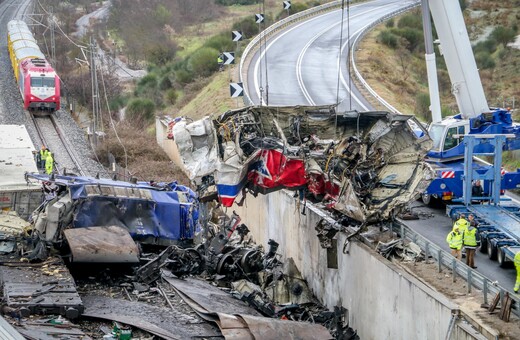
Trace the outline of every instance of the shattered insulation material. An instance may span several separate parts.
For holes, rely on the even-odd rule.
[[[13,211],[0,211],[0,234],[3,234],[11,236],[18,237],[22,236],[31,229],[30,223],[19,217],[17,213]]]
[[[334,106],[306,107],[250,107],[229,111],[210,122],[209,117],[192,123],[182,119],[173,126],[173,135],[183,166],[202,197],[213,195],[216,189],[220,202],[225,206],[231,206],[240,192],[266,193],[285,188],[302,191],[305,197],[337,211],[360,223],[375,221],[388,218],[429,184],[427,178],[431,178],[431,168],[422,160],[433,143],[414,117],[383,112],[352,112],[336,114]]]

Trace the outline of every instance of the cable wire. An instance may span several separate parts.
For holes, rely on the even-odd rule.
[[[106,104],[108,113],[112,128],[119,143],[122,147],[124,152],[125,158],[125,171],[129,172],[128,171],[128,156],[126,148],[120,138],[117,132],[110,108],[104,79],[103,72],[101,72],[101,80],[103,88],[105,103]]]
[[[343,39],[344,16],[344,14],[345,0],[342,0],[341,13],[340,39],[339,46],[338,54],[337,71],[337,79],[336,98],[336,102],[335,123],[335,131],[334,135],[336,140],[337,128],[338,122],[337,109],[339,105],[339,91],[340,85],[341,63],[341,55]]]
[[[265,92],[266,101],[266,105],[269,106],[269,90],[268,77],[268,73],[267,46],[267,37],[264,33],[263,35],[264,39],[264,50],[265,70],[265,81],[266,85]],[[265,28],[265,0],[263,0],[262,3],[262,8],[264,15],[264,30]]]
[[[57,27],[63,36],[68,40],[74,45],[79,48],[86,48],[88,47],[79,44],[72,40],[62,29],[54,19],[53,17],[52,19],[54,22],[55,27]],[[46,8],[41,4],[40,0],[38,0],[38,4],[43,12],[48,15],[50,15],[50,13],[44,9]]]

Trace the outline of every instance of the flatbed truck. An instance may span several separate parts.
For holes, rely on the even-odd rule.
[[[470,159],[475,155],[474,147],[483,144],[492,145],[494,149],[491,153],[478,153],[478,155],[494,156],[494,161],[488,172],[480,173],[474,170],[470,161],[466,163],[463,176],[464,183],[462,205],[447,205],[446,209],[447,215],[454,219],[461,213],[468,214],[472,213],[478,223],[477,229],[481,239],[481,252],[486,253],[491,260],[498,260],[500,266],[504,267],[513,261],[515,256],[520,250],[520,205],[514,201],[505,199],[500,197],[500,190],[502,147],[508,135],[493,135],[471,136],[465,135],[464,139],[465,147],[465,158]],[[491,190],[489,194],[481,197],[472,196],[471,184],[475,180],[487,180],[491,185]]]

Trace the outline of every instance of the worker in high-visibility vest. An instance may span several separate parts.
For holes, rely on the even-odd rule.
[[[221,52],[217,58],[217,62],[219,66],[219,71],[222,71],[224,66],[224,58],[223,60],[224,56]]]
[[[454,227],[454,228],[448,235],[446,239],[451,250],[451,254],[459,260],[461,259],[461,251],[463,244],[463,234],[459,232],[459,228],[458,227]]]
[[[474,263],[474,258],[476,250],[480,243],[480,235],[477,228],[470,223],[466,230],[463,234],[463,245],[465,249],[466,253],[466,264],[472,268],[477,268]],[[471,213],[469,217],[472,221],[472,217]]]
[[[514,258],[514,262],[517,274],[516,280],[514,288],[514,292],[517,294],[520,288],[520,251],[518,252],[517,252]]]
[[[48,155],[49,151],[46,147],[43,144],[39,152],[39,162],[38,167],[41,169],[45,169],[45,165],[46,159]]]
[[[51,152],[48,152],[47,157],[45,160],[45,169],[47,174],[50,175],[52,174],[54,165],[54,161]]]
[[[454,230],[456,226],[458,228],[460,233],[463,234],[467,229],[470,223],[466,220],[464,212],[459,215],[459,217],[455,222],[453,226],[453,228]]]

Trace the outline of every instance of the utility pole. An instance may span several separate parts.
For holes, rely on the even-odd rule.
[[[55,20],[54,16],[53,9],[51,6],[49,10],[50,14],[50,18],[49,22],[51,45],[51,54],[52,64],[55,68],[56,66],[56,57],[55,38]]]
[[[89,47],[90,51],[90,64],[91,78],[92,100],[93,124],[93,137],[94,145],[97,145],[97,135],[96,133],[98,128],[99,110],[99,91],[97,78],[96,65],[96,43],[92,36],[90,38],[90,43]]]

